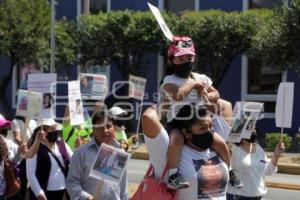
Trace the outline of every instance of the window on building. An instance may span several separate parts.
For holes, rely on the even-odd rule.
[[[272,94],[276,95],[279,83],[282,81],[282,73],[278,68],[277,70],[274,66],[268,65],[264,65],[258,62],[254,59],[248,59],[248,94],[257,94],[268,95]]]
[[[164,3],[164,9],[169,10],[167,11],[173,12],[179,14],[180,14],[186,11],[194,11],[195,9],[195,0],[165,0]]]
[[[249,9],[267,8],[278,8],[284,4],[287,0],[249,0]]]
[[[108,0],[82,0],[81,3],[82,8],[82,12],[83,14],[85,10],[85,6],[88,6],[89,4],[89,13],[92,14],[96,14],[100,12],[106,12],[107,10],[107,8]]]

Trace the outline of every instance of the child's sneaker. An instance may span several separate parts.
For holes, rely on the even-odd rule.
[[[168,188],[174,190],[187,188],[189,187],[189,183],[186,181],[184,179],[180,173],[178,172],[175,173],[170,176],[169,177],[167,185]]]
[[[243,187],[243,183],[237,178],[234,172],[234,170],[230,170],[229,173],[229,180],[230,184],[238,189],[241,189]]]

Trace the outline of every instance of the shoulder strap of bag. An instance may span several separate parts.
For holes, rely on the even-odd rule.
[[[145,175],[145,177],[155,176],[154,168],[152,164],[151,164],[148,169]],[[167,163],[164,169],[163,173],[160,179],[160,181],[164,181],[163,180],[167,173],[167,172],[169,168]]]
[[[66,169],[61,163],[56,155],[47,147],[48,152],[51,154],[56,161],[59,166],[61,169],[65,177],[67,177],[67,173]]]
[[[68,135],[67,140],[66,138],[66,143],[68,143],[68,142],[73,135],[75,131],[75,129],[72,125],[72,128]]]

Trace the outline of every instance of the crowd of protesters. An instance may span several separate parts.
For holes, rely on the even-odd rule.
[[[196,53],[192,40],[188,37],[175,37],[168,51],[168,66],[172,72],[164,77],[161,88],[164,97],[158,104],[150,107],[142,114],[142,121],[143,131],[149,154],[149,160],[154,169],[155,178],[164,180],[168,188],[178,193],[178,199],[198,200],[203,199],[233,200],[238,199],[261,199],[266,192],[264,181],[264,176],[276,173],[278,159],[284,150],[284,143],[278,144],[271,160],[267,158],[264,151],[256,142],[255,137],[258,132],[254,129],[250,139],[243,138],[240,143],[229,146],[225,141],[230,131],[232,112],[232,108],[230,103],[220,98],[220,94],[213,86],[212,80],[205,75],[193,72]],[[129,200],[127,170],[122,176],[118,185],[107,182],[101,187],[101,191],[97,197],[92,196],[98,189],[98,180],[89,176],[91,169],[100,147],[104,143],[118,149],[128,150],[130,142],[127,137],[124,116],[128,113],[120,107],[113,107],[108,110],[96,108],[91,118],[87,116],[84,124],[77,126],[72,126],[69,118],[69,109],[66,105],[64,120],[61,124],[50,118],[33,121],[17,115],[12,122],[0,115],[0,200],[9,199],[25,199],[26,195],[31,199],[45,200],[78,199]],[[17,174],[21,184],[21,189],[12,196],[7,195],[8,183],[6,167],[7,161],[14,162],[19,170]],[[163,123],[161,113],[166,114],[167,123]],[[167,176],[163,177],[163,170],[168,169]],[[167,109],[161,109],[167,104]]]

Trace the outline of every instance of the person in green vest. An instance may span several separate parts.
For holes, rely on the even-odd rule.
[[[66,106],[65,111],[63,123],[63,138],[64,140],[70,147],[73,150],[78,147],[82,144],[89,142],[92,132],[93,132],[92,127],[91,119],[87,112],[84,112],[84,124],[73,126],[71,125],[70,120],[70,114],[68,106]]]
[[[125,132],[126,129],[124,125],[125,121],[124,117],[127,113],[127,112],[119,107],[116,106],[111,108],[110,107],[109,112],[110,116],[114,119],[115,123],[114,122],[115,126],[116,136],[115,134],[116,139],[120,144],[123,150],[124,149],[126,152],[128,149],[128,141],[127,136]]]

